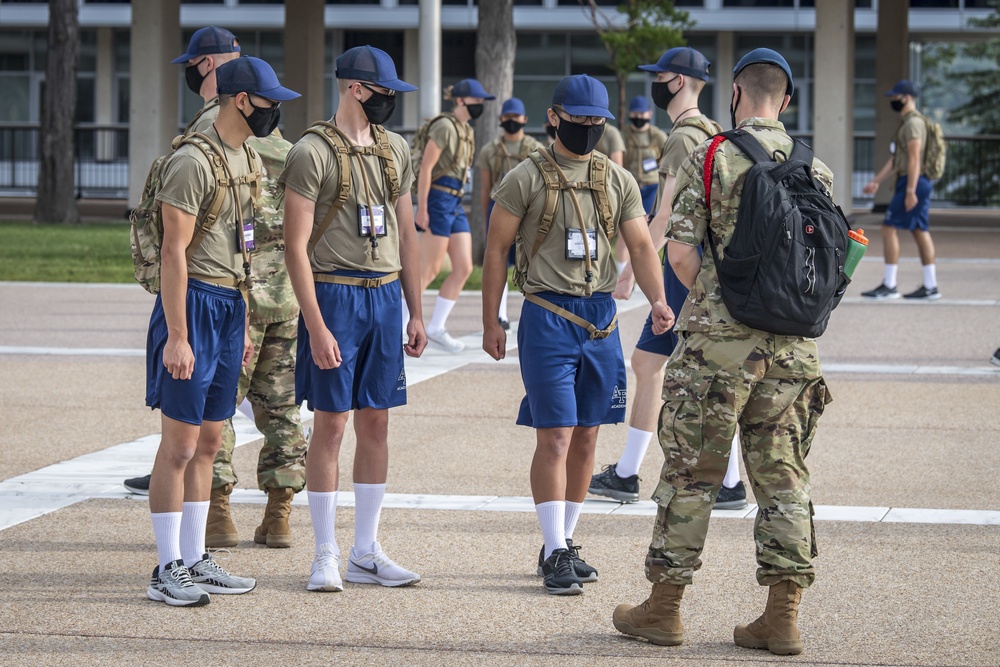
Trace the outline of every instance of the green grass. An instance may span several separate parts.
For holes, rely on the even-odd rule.
[[[0,221],[0,280],[18,281],[69,282],[100,282],[125,283],[133,281],[133,266],[130,252],[129,225],[120,221],[94,222],[74,226],[60,225],[39,225],[28,222]]]

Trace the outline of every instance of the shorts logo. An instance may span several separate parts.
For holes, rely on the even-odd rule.
[[[406,387],[406,382],[405,369],[401,371],[401,372],[397,379],[397,391],[403,391]]]
[[[612,398],[612,409],[626,409],[626,400],[627,392],[616,385],[614,388]]]

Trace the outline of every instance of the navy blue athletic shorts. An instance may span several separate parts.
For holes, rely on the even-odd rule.
[[[644,210],[646,211],[647,216],[653,212],[653,206],[655,205],[655,201],[658,188],[658,184],[651,184],[640,187],[640,192]]]
[[[147,335],[147,376],[146,405],[154,409],[159,408],[166,417],[198,426],[204,421],[221,422],[234,415],[245,340],[246,315],[245,304],[240,291],[189,278],[186,296],[186,312],[189,340],[195,359],[192,376],[189,380],[175,380],[163,365],[163,351],[167,341],[167,326],[160,294],[156,298]]]
[[[519,410],[517,424],[540,428],[569,427],[588,427],[624,422],[626,407],[626,373],[618,328],[608,338],[591,340],[587,330],[525,299],[517,332],[522,379],[526,393]],[[608,327],[617,311],[611,293],[598,293],[588,298],[563,295],[552,292],[540,292],[538,296],[573,313],[600,328]]]
[[[386,409],[406,404],[406,382],[403,357],[401,291],[397,281],[376,288],[315,282],[316,296],[325,323],[337,342],[343,362],[337,369],[320,369],[313,360],[308,330],[300,314],[299,320],[297,357],[295,373],[296,404],[308,402],[310,409],[331,412],[343,412],[363,408]],[[385,274],[353,271],[336,271],[332,274],[367,278]]]
[[[647,317],[639,339],[636,345],[636,349],[664,356],[669,357],[678,343],[678,337],[673,328],[658,337],[652,331],[651,312]],[[664,258],[663,275],[665,294],[667,303],[677,318],[687,298],[689,290],[680,282],[666,258]],[[698,251],[700,257],[702,252],[699,246]]]
[[[453,233],[471,233],[471,229],[462,205],[462,198],[443,191],[431,188],[428,194],[429,231],[436,236],[450,237]],[[457,190],[463,189],[461,181],[452,177],[440,177],[433,183]]]
[[[894,194],[889,204],[883,224],[901,229],[913,231],[917,230],[928,231],[930,198],[932,187],[930,180],[922,174],[918,180],[916,191],[917,204],[909,213],[905,209],[905,197],[907,181],[907,176],[898,176]]]

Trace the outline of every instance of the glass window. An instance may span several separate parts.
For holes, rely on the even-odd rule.
[[[74,119],[74,123],[93,123],[95,119],[96,100],[95,93],[95,81],[93,77],[79,77],[77,80],[77,92],[76,107]]]
[[[79,33],[80,40],[78,62],[78,71],[92,72],[96,71],[97,44],[97,37],[96,30],[90,29],[82,29]]]
[[[613,76],[613,72],[608,65],[610,56],[600,40],[599,36],[595,34],[571,34],[570,39],[570,70],[567,74],[573,75],[586,73],[596,78]]]
[[[515,65],[515,76],[564,75],[566,68],[566,53],[567,35],[551,33],[530,33],[518,35]]]
[[[475,52],[476,36],[475,32],[444,31],[442,35],[442,85],[449,85],[461,79],[475,77]],[[449,84],[445,84],[444,79],[454,79]]]
[[[32,120],[30,112],[30,77],[27,73],[21,74],[9,74],[5,72],[0,72],[0,122],[26,122]]]

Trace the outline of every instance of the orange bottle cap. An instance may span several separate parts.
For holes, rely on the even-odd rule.
[[[868,245],[869,241],[865,236],[863,229],[860,228],[856,230],[849,230],[848,235],[851,239],[866,246]]]

